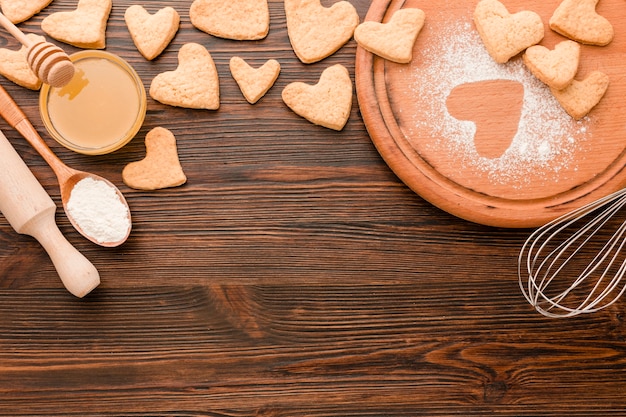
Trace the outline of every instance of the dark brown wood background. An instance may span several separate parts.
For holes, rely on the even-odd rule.
[[[281,90],[292,81],[315,82],[324,67],[342,62],[354,76],[355,44],[353,40],[332,57],[313,65],[300,64],[289,45],[282,1],[270,0],[271,28],[268,38],[258,42],[238,42],[214,38],[191,27],[188,12],[191,1],[143,1],[151,12],[170,4],[181,13],[181,30],[162,57],[147,63],[135,49],[122,19],[130,1],[114,0],[108,31],[108,49],[132,62],[148,87],[155,74],[176,68],[178,48],[188,41],[201,42],[211,52],[220,74],[221,107],[217,112],[171,108],[150,100],[144,127],[131,143],[114,154],[94,157],[75,154],[47,140],[51,147],[68,165],[100,174],[115,182],[125,194],[133,212],[134,230],[128,242],[116,249],[99,248],[75,233],[60,208],[56,219],[67,238],[96,265],[103,284],[82,301],[65,291],[46,253],[33,238],[16,234],[0,217],[0,415],[101,416],[430,416],[442,415],[571,416],[626,415],[625,299],[604,312],[566,320],[546,319],[525,302],[517,283],[517,255],[530,231],[489,228],[460,220],[430,205],[405,187],[380,158],[368,135],[355,100],[350,120],[342,133],[317,127],[292,113],[281,101]],[[188,182],[184,187],[153,192],[133,191],[121,182],[121,172],[126,163],[144,158],[144,134],[157,125],[174,131]],[[228,60],[236,54],[257,65],[271,58],[279,59],[283,70],[274,88],[256,105],[247,104],[229,73]],[[23,139],[2,122],[0,127],[58,204],[60,194],[53,172]],[[42,133],[37,94],[0,79]],[[19,27],[39,34],[42,17],[52,12],[74,9],[75,1],[56,0],[45,11]],[[370,2],[352,0],[363,20]],[[3,30],[0,47],[18,47]]]

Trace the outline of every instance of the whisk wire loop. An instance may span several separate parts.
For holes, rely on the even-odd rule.
[[[623,251],[626,241],[626,220],[621,223],[595,253],[591,260],[578,272],[572,271],[580,257],[594,248],[600,231],[608,227],[609,223],[626,204],[626,188],[570,212],[550,222],[534,231],[523,245],[518,260],[518,273],[519,285],[526,300],[540,313],[549,317],[569,317],[584,313],[596,312],[615,303],[626,290],[626,281],[622,279],[626,273],[626,255]]]

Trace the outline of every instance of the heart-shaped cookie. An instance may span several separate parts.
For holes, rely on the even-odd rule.
[[[171,7],[162,8],[152,15],[141,5],[131,5],[125,12],[124,18],[130,34],[138,50],[147,60],[151,60],[157,57],[170,43],[179,29],[180,21],[180,17],[177,11]]]
[[[122,178],[125,184],[131,188],[145,190],[154,190],[171,187],[175,187],[184,184],[187,180],[179,160],[176,143],[176,139],[172,132],[162,127],[156,127],[147,134],[145,139],[146,155],[143,160],[130,163],[122,170]]]
[[[321,60],[331,55],[349,41],[359,23],[359,17],[356,8],[346,1],[340,1],[327,8],[321,5],[320,0],[285,0],[284,4],[287,23],[288,35],[293,49],[298,58],[304,63],[313,63]]]
[[[194,0],[189,11],[191,22],[198,29],[217,37],[238,40],[257,40],[265,38],[269,31],[270,16],[267,0]]]
[[[217,110],[220,104],[219,89],[219,79],[217,70],[211,55],[204,46],[196,43],[188,43],[182,46],[178,54],[178,60],[179,64],[176,70],[160,73],[153,79],[149,91],[150,97],[164,104],[188,108]]]
[[[27,55],[28,49],[23,46],[18,50],[12,50],[5,48],[0,48],[0,74],[15,83],[23,87],[34,90],[38,90],[41,86],[42,82],[32,70],[28,64]],[[25,35],[33,42],[41,42],[46,40],[43,36],[32,34]]]
[[[544,36],[544,26],[541,18],[537,13],[530,11],[521,11],[512,15],[503,4],[496,0],[481,0],[476,6],[473,17],[475,25],[488,52],[497,63],[505,63],[515,56],[529,47],[540,42]]]
[[[523,61],[532,74],[551,88],[559,90],[566,88],[572,81],[577,73],[580,59],[580,44],[574,41],[568,40],[559,43],[551,50],[541,45],[534,45],[528,48],[524,54]]]
[[[294,82],[286,86],[282,93],[282,98],[286,105],[296,113],[314,124],[340,131],[345,125],[349,117],[352,105],[352,82],[348,70],[339,63],[324,70],[317,84],[311,85],[300,82]]]
[[[609,83],[609,77],[605,74],[599,71],[592,71],[583,81],[575,80],[566,88],[562,90],[551,90],[556,99],[571,117],[578,120],[587,115],[600,101],[607,90]]]
[[[407,63],[411,61],[413,47],[419,33],[424,25],[425,19],[425,14],[422,10],[415,8],[398,9],[388,22],[384,23],[369,21],[361,23],[355,30],[354,37],[357,43],[366,50],[388,60],[399,63]]]
[[[55,12],[43,19],[41,26],[42,30],[52,37],[62,42],[70,44],[80,48],[91,49],[104,49],[106,45],[106,29],[107,23],[112,7],[112,0],[79,0],[76,10],[65,12]]]
[[[53,0],[0,0],[0,5],[2,12],[9,20],[15,24],[28,20],[33,16],[38,13],[50,4]]]
[[[604,46],[611,42],[614,36],[614,29],[610,22],[605,18],[596,12],[596,6],[599,0],[564,0],[557,8],[554,13],[549,22],[550,28],[556,32],[576,41],[586,44]]]
[[[247,101],[251,104],[256,103],[274,84],[280,72],[280,66],[279,62],[273,59],[266,61],[260,68],[253,68],[241,58],[236,56],[231,58],[229,66],[232,75]]]

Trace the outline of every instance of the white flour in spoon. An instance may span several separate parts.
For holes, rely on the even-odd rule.
[[[85,234],[91,237],[98,243],[104,243],[119,242],[125,238],[131,226],[129,211],[127,206],[122,202],[115,189],[105,182],[87,177],[76,183],[72,190],[67,206],[68,212],[75,222]]]

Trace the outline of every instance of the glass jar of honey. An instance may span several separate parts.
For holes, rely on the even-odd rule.
[[[75,74],[70,83],[65,86],[58,88],[44,84],[40,93],[40,110],[43,122],[48,132],[57,142],[74,151],[85,154],[94,155],[106,154],[119,149],[125,145],[136,135],[144,121],[147,104],[146,92],[142,82],[135,70],[126,61],[114,54],[97,50],[77,52],[69,57],[75,65]]]

